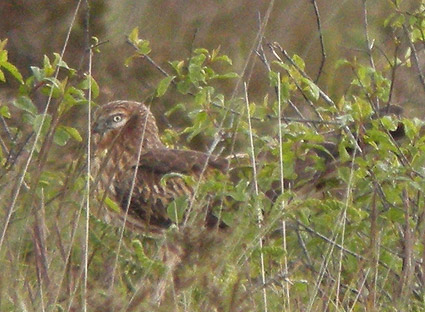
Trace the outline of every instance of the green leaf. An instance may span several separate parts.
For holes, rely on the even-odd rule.
[[[182,222],[188,205],[187,204],[187,197],[185,196],[180,196],[170,203],[167,207],[167,214],[174,223],[178,224]]]
[[[50,60],[47,55],[44,55],[43,62],[43,70],[46,76],[52,76],[54,73],[54,68],[51,64]]]
[[[69,133],[62,128],[57,127],[59,128],[55,131],[53,139],[54,143],[60,146],[65,146],[67,143],[70,137]]]
[[[139,31],[138,27],[135,27],[128,36],[128,40],[133,43],[137,45],[137,43],[139,39]]]
[[[78,142],[82,142],[82,138],[78,130],[72,127],[65,126],[61,126],[65,131],[69,133],[72,138]]]
[[[215,57],[213,61],[221,61],[229,65],[232,65],[232,60],[226,55],[223,55]]]
[[[47,83],[45,88],[43,88],[43,92],[44,94],[49,96],[51,94],[52,97],[54,98],[58,98],[62,96],[64,92],[64,89],[60,81],[57,79],[53,77],[48,77],[43,80],[49,82],[50,83]]]
[[[44,79],[45,75],[44,71],[38,67],[34,66],[30,66],[30,68],[34,77],[35,77],[36,81],[42,81]]]
[[[126,58],[124,62],[124,66],[127,67],[129,67],[132,62],[134,58],[140,57],[141,56],[137,54],[133,54],[135,55],[132,55]]]
[[[184,65],[184,61],[171,61],[173,62],[169,62],[169,63],[173,68],[176,72],[178,76],[181,76],[182,74],[182,70]]]
[[[201,54],[205,55],[209,55],[209,51],[207,49],[203,48],[198,48],[194,50],[194,54],[198,54],[201,55]]]
[[[297,66],[302,70],[306,69],[305,68],[305,63],[304,61],[301,57],[296,54],[294,54],[292,58],[292,59]]]
[[[93,77],[87,75],[85,79],[79,84],[79,88],[84,90],[88,90],[90,86],[91,88],[91,90],[93,98],[97,98],[99,94],[99,87],[97,83]]]
[[[63,126],[61,125],[56,129],[53,140],[57,145],[62,146],[66,145],[69,140],[71,137],[75,140],[81,143],[82,139],[82,138],[77,129],[73,128],[74,127]]]
[[[121,210],[118,204],[109,197],[107,195],[105,199],[104,198],[104,203],[105,203],[107,207],[114,211],[118,213],[120,213]]]
[[[3,40],[0,40],[0,51],[5,49],[6,44],[7,45],[8,40],[7,38]]]
[[[278,86],[280,82],[278,77],[279,77],[277,72],[271,71],[268,73],[270,85],[273,87],[277,87]]]
[[[135,27],[127,37],[130,42],[137,48],[137,52],[142,55],[145,55],[149,54],[151,50],[149,41],[141,39],[139,39],[139,32],[138,27]],[[128,65],[130,61],[128,58],[125,63]]]
[[[320,90],[318,86],[314,83],[308,79],[304,78],[301,79],[303,80],[301,80],[304,85],[303,88],[303,90],[307,96],[310,100],[317,101],[319,98],[320,94]]]
[[[272,64],[275,64],[281,67],[287,71],[291,71],[291,69],[292,67],[287,65],[286,63],[277,61],[273,61]]]
[[[385,116],[381,118],[381,121],[386,130],[395,131],[397,129],[398,125],[398,121],[396,120],[395,120],[389,116]]]
[[[166,270],[166,266],[160,261],[156,261],[151,259],[145,254],[143,245],[142,244],[139,239],[135,239],[131,242],[132,244],[133,249],[134,247],[135,254],[140,264],[140,266],[148,270],[148,272],[152,271],[152,270],[157,272],[162,275],[165,271]]]
[[[384,214],[390,221],[394,222],[398,222],[403,223],[404,221],[404,213],[401,209],[392,207]]]
[[[150,43],[149,41],[145,40],[139,40],[139,42],[137,46],[138,50],[139,53],[143,55],[147,55],[151,52]]]
[[[337,68],[347,65],[351,65],[351,62],[347,61],[349,60],[344,59],[341,59],[337,60],[335,65],[335,69],[339,69]]]
[[[177,111],[184,111],[186,110],[186,106],[182,103],[178,103],[177,105],[173,105],[166,113],[165,111],[165,116],[168,117],[172,114]]]
[[[0,53],[0,63],[7,62],[8,58],[8,51],[4,50],[1,50]]]
[[[347,151],[348,144],[347,143],[345,140],[342,140],[338,146],[338,150],[341,161],[341,162],[345,162],[351,159],[351,158],[348,152]]]
[[[188,69],[189,71],[189,77],[191,82],[196,85],[199,81],[201,81],[205,83],[205,72],[202,67],[199,64],[193,63],[191,64],[190,64]]]
[[[65,61],[64,62],[60,55],[61,54],[55,53],[53,53],[55,57],[54,64],[59,67],[61,67],[68,70],[72,70],[71,69]]]
[[[191,82],[187,79],[182,81],[181,81],[177,83],[177,89],[181,94],[185,94],[189,93],[191,86]]]
[[[405,118],[403,120],[404,131],[407,137],[412,140],[419,132],[420,126],[422,126],[420,121],[416,119],[413,120]]]
[[[16,79],[21,83],[24,83],[23,78],[18,69],[12,64],[8,62],[2,62],[0,65],[5,69]]]
[[[204,131],[207,126],[207,122],[208,116],[207,112],[203,111],[196,111],[198,112],[194,112],[195,116],[196,116],[193,121],[193,125],[192,127],[188,127],[183,130],[183,133],[189,133],[189,137],[188,135],[187,140],[189,142],[196,136],[203,131]]]
[[[6,79],[3,71],[0,70],[0,81],[2,82],[6,82]]]
[[[177,178],[185,180],[186,175],[179,173],[175,172],[171,172],[164,175],[163,176],[160,181],[160,185],[164,187],[166,186],[168,180],[171,179]]]
[[[1,107],[0,105],[0,115],[6,118],[10,118],[11,116],[10,111],[9,113],[9,108],[6,106],[2,105]]]
[[[355,120],[363,120],[367,118],[373,114],[373,109],[370,103],[363,99],[358,97],[355,97],[356,101],[354,102],[352,106],[353,110],[353,116]]]
[[[190,60],[190,64],[195,64],[201,66],[205,62],[206,58],[207,58],[205,54],[198,54],[200,55],[193,56]]]
[[[13,103],[14,106],[20,109],[30,113],[34,115],[37,114],[37,109],[29,97],[25,96],[21,96],[17,98]]]
[[[91,82],[92,94],[93,98],[97,98],[99,96],[100,90],[99,92],[99,87],[97,83],[93,77],[91,77]]]
[[[167,77],[166,77],[159,82],[156,92],[156,96],[159,97],[163,96],[168,89],[170,84],[172,81],[176,76],[169,76]]]
[[[220,79],[228,79],[237,78],[240,76],[237,73],[233,72],[229,72],[229,73],[218,75],[217,75],[213,78]]]
[[[36,115],[33,121],[33,130],[36,132],[40,131],[41,134],[45,134],[47,131],[50,125],[51,121],[51,116],[48,114],[39,114],[37,115]],[[41,131],[40,129],[41,127]]]

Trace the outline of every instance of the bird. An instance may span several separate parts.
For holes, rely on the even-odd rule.
[[[161,140],[155,117],[146,105],[136,101],[119,100],[102,105],[96,110],[92,130],[93,154],[93,175],[97,184],[96,189],[103,193],[102,198],[111,198],[120,208],[119,219],[123,221],[126,214],[126,226],[131,229],[151,234],[161,234],[175,223],[167,212],[168,205],[178,198],[185,197],[189,200],[193,200],[194,188],[184,177],[188,176],[197,182],[203,177],[207,177],[216,172],[225,172],[228,166],[227,159],[199,151],[168,148]],[[205,226],[225,228],[225,224],[217,219],[209,209],[205,214]]]

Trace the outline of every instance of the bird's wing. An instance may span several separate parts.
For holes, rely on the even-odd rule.
[[[193,173],[198,174],[205,168],[210,168],[217,169],[221,171],[227,170],[228,162],[226,159],[216,156],[192,150],[181,150],[160,148],[162,149],[152,149],[142,154],[139,163],[139,168],[143,170],[149,170],[159,174],[160,173],[164,173],[162,174],[173,172],[187,174]]]
[[[184,196],[190,197],[193,191],[191,186],[186,183],[180,174],[192,176],[198,178],[205,167],[209,173],[212,168],[221,171],[227,170],[227,160],[219,157],[200,152],[189,150],[180,150],[160,148],[161,149],[152,149],[142,154],[138,165],[136,178],[134,182],[133,191],[129,208],[129,213],[136,216],[148,226],[153,227],[166,228],[173,223],[168,216],[167,209],[169,203],[178,198]],[[116,181],[115,188],[121,207],[126,207],[133,181],[135,165]]]

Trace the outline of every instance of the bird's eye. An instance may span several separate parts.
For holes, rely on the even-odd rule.
[[[113,122],[115,122],[116,123],[121,121],[122,120],[122,116],[120,115],[116,115],[112,117]]]

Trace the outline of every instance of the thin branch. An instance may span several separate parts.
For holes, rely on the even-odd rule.
[[[262,45],[261,44],[259,48],[256,52],[257,55],[266,67],[268,72],[270,73],[271,71],[271,67],[269,61],[268,61],[266,56]],[[287,99],[287,101],[291,107],[301,119],[305,120],[305,118],[301,112],[295,104],[289,99]],[[278,92],[278,87],[274,87],[275,91],[277,95],[277,97],[279,97]],[[287,120],[281,116],[281,120],[286,122],[288,124],[288,120]],[[317,131],[316,124],[315,123],[311,123],[313,127],[315,127]],[[280,78],[278,82],[280,85]]]
[[[248,96],[247,85],[248,84],[244,83],[245,97],[246,106],[248,118],[248,124],[250,137],[251,156],[253,175],[254,188],[257,199],[259,194],[259,190],[257,180],[257,170],[254,146],[251,121],[250,116],[250,112],[249,101]],[[263,286],[266,282],[265,269],[263,249],[263,244],[262,237],[259,237],[260,259],[261,273]],[[263,217],[261,207],[259,207],[257,202],[256,206],[257,210],[257,221],[259,230],[261,231],[263,224]],[[263,288],[264,311],[266,312],[268,311],[267,296],[266,288]]]
[[[318,29],[320,46],[321,46],[321,53],[322,57],[317,76],[315,80],[314,79],[315,83],[317,83],[321,75],[326,59],[326,53],[323,36],[321,24],[321,21],[318,6],[316,0],[311,0],[312,3],[314,8],[316,19]]]
[[[368,17],[367,4],[367,0],[360,0],[362,1],[363,9],[363,22],[365,39],[366,47],[366,51],[369,58],[369,62],[371,67],[375,72],[377,70],[376,69],[373,58],[372,51],[373,45],[374,43],[370,41],[369,34]],[[372,101],[370,98],[370,102],[372,106],[375,110],[376,112],[379,108],[379,98],[377,95],[375,98],[376,102]],[[372,75],[371,79],[371,83],[373,88],[373,92],[376,93],[376,82],[374,76]]]
[[[287,73],[295,84],[297,88],[305,100],[309,105],[316,115],[320,120],[324,120],[323,119],[320,113],[314,105],[307,97],[300,86],[297,81],[289,71],[286,71]],[[283,63],[283,61],[277,53],[274,46],[269,44],[269,47],[274,55],[278,61]],[[284,55],[289,59],[290,59],[290,63],[296,66],[297,71],[300,70],[299,68],[286,53],[286,50]],[[305,78],[309,79],[306,74]],[[281,50],[283,51],[282,47]]]
[[[41,135],[41,132],[52,99],[53,91],[53,87],[52,87],[49,94],[48,98],[42,117],[39,128],[37,129],[33,145],[30,151],[26,162],[18,180],[16,190],[15,190],[6,213],[5,220],[3,226],[2,232],[0,238],[0,251],[2,249],[6,233],[12,216],[15,210],[16,203],[20,193],[27,172],[31,161],[33,157],[38,141]],[[63,47],[59,57],[63,58],[68,44],[72,28],[75,22],[76,18],[82,0],[79,0],[69,27]],[[56,80],[59,74],[60,67],[58,66],[55,73],[54,77]]]
[[[341,245],[343,248],[345,240],[345,236],[347,217],[347,212],[349,204],[352,199],[353,180],[355,169],[355,160],[357,152],[357,149],[354,150],[351,161],[349,181],[348,182],[345,195],[345,202],[344,209],[342,213],[342,218],[341,222],[342,222]],[[341,248],[339,262],[337,279],[336,288],[336,298],[335,302],[337,309],[339,302],[339,296],[341,280],[342,269],[343,255],[342,249]]]
[[[396,74],[398,66],[397,62],[398,58],[399,57],[397,57],[400,45],[398,44],[397,43],[394,51],[393,62],[394,63],[389,62],[389,63],[391,67],[391,81],[389,95],[388,100],[386,106],[386,112],[388,112],[389,108],[391,105],[391,103],[394,91],[395,82],[396,78]]]
[[[268,45],[272,51],[272,52],[277,49],[279,49],[279,50],[282,54],[290,63],[303,77],[312,81],[312,80],[292,59],[289,55],[286,50],[285,50],[276,42],[272,43],[274,44],[268,44]],[[320,97],[328,104],[332,106],[335,106],[335,104],[325,92],[324,92],[317,86],[318,88]],[[274,54],[277,55],[276,51]],[[280,61],[283,61],[280,59],[279,57]]]
[[[413,60],[413,62],[416,68],[418,75],[418,77],[424,92],[425,92],[425,79],[424,75],[421,70],[421,68],[419,64],[419,60],[416,48],[414,44],[410,38],[410,35],[408,30],[406,26],[404,25],[403,24],[403,29],[406,37],[408,41],[409,45],[411,49],[411,53]]]
[[[354,308],[359,298],[368,276],[370,271],[370,267],[366,272],[365,276],[359,289],[357,295],[354,300],[351,308],[349,311],[349,312],[353,311]]]
[[[84,254],[83,261],[83,285],[82,289],[83,295],[83,311],[86,312],[87,310],[88,288],[88,274],[89,242],[90,220],[90,190],[91,162],[91,122],[92,88],[92,71],[93,51],[90,47],[90,31],[89,27],[90,23],[90,9],[89,0],[86,0],[86,14],[85,18],[86,22],[86,45],[88,49],[88,77],[89,75],[88,84],[88,97],[87,128],[88,133],[87,138],[87,161],[86,194],[85,217],[84,249],[83,250]]]
[[[147,55],[143,55],[142,58],[145,59],[152,65],[163,75],[166,77],[170,76],[166,71],[151,58]],[[127,38],[126,40],[126,44],[127,43],[133,47],[134,49],[138,50],[138,47],[135,45]],[[173,84],[176,84],[174,83],[176,82],[172,81]]]
[[[270,44],[268,45],[271,50],[280,62],[283,62],[281,58],[278,55],[275,50],[278,49],[290,63],[303,77],[312,81],[310,77],[296,64],[288,54],[279,44],[275,42],[276,43]],[[343,126],[345,132],[346,132],[350,139],[353,145],[358,149],[360,153],[362,153],[362,149],[361,149],[349,128],[347,126]],[[317,86],[319,93],[320,97],[329,105],[336,107],[335,103],[330,99],[330,97]]]
[[[233,100],[238,91],[240,83],[242,82],[242,79],[247,79],[249,83],[249,81],[253,68],[255,64],[253,62],[250,70],[248,75],[244,78],[246,72],[253,53],[258,50],[260,46],[271,14],[274,4],[275,0],[270,0],[265,16],[261,24],[258,32],[251,48],[248,56],[247,57],[241,73],[238,79],[231,97]]]
[[[13,142],[14,142],[14,138],[11,133],[9,128],[3,116],[0,116],[0,121],[7,135],[8,136],[10,141]]]
[[[280,170],[280,174],[281,194],[283,194],[285,190],[284,179],[284,173],[283,150],[283,138],[282,129],[281,118],[279,118],[278,126],[279,128],[278,135],[279,133],[279,156]],[[284,272],[286,276],[288,273],[287,245],[286,226],[286,220],[282,218],[282,235],[284,255]],[[278,80],[279,80],[277,88],[278,90],[278,111],[279,117],[283,115],[281,107],[281,90],[280,77],[280,73],[278,73]],[[290,305],[290,294],[289,290],[290,286],[290,283],[285,283],[287,304],[287,310],[289,311],[291,310]],[[283,212],[285,209],[285,201],[282,200],[281,206]]]

